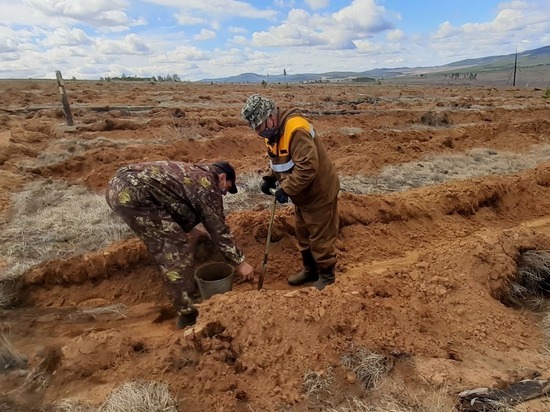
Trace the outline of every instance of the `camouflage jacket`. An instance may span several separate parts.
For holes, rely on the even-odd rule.
[[[149,193],[152,201],[163,207],[185,232],[189,232],[200,223],[204,225],[214,243],[228,262],[234,265],[238,265],[244,261],[244,254],[236,246],[226,223],[223,207],[223,195],[218,186],[218,177],[209,165],[196,165],[172,161],[155,161],[126,166],[120,169],[117,174],[123,179]]]

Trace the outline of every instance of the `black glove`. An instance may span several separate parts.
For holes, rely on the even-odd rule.
[[[273,195],[273,194],[270,189],[275,189],[276,187],[276,180],[269,178],[270,177],[266,178],[264,176],[264,179],[261,185],[261,190],[264,194],[269,195]]]
[[[275,193],[276,201],[282,204],[283,204],[288,202],[289,198],[285,191],[281,188],[279,188]]]

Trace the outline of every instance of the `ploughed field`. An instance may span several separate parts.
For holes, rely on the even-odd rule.
[[[490,87],[327,84],[220,85],[214,84],[65,81],[75,125],[67,127],[55,81],[0,80],[0,298],[0,410],[116,411],[131,410],[205,411],[452,411],[460,391],[477,388],[502,388],[524,379],[550,379],[550,329],[544,292],[517,294],[525,268],[545,268],[545,251],[550,249],[550,102],[539,89]],[[109,210],[102,195],[108,181],[120,166],[134,162],[167,159],[189,162],[209,162],[225,158],[236,166],[239,194],[225,196],[226,217],[238,244],[259,273],[267,236],[270,199],[259,192],[260,174],[268,168],[265,145],[240,119],[240,108],[251,93],[259,93],[276,101],[280,107],[299,107],[312,121],[340,175],[341,183],[337,283],[320,292],[310,287],[290,288],[285,278],[302,267],[294,242],[293,206],[277,206],[264,289],[246,283],[199,304],[200,315],[196,327],[178,330],[156,266],[142,245]],[[550,400],[539,397],[505,410],[549,411]],[[197,264],[211,257],[211,244],[197,250]]]

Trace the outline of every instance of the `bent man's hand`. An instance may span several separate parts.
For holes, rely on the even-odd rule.
[[[252,266],[250,265],[245,261],[244,261],[234,269],[241,281],[252,281],[254,278],[254,270]]]

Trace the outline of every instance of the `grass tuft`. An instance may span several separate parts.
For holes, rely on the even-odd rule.
[[[116,319],[126,319],[127,317],[125,313],[127,309],[126,305],[118,303],[120,304],[115,304],[94,308],[81,309],[74,313],[69,315],[69,319],[78,321],[79,320],[86,320],[95,319],[99,316],[104,315],[116,315]]]
[[[323,410],[326,412],[456,412],[455,401],[454,396],[450,397],[445,390],[431,390],[412,393],[406,386],[400,390],[397,398],[390,398],[389,395],[385,394],[375,400],[366,401],[356,397],[347,397],[345,403],[336,407],[333,406]]]
[[[98,412],[118,412],[122,411],[143,412],[178,412],[175,400],[171,396],[167,386],[163,384],[156,382],[135,381],[126,383],[110,394],[104,404],[98,410]]]
[[[356,137],[364,133],[364,129],[357,127],[342,127],[341,126],[340,131],[344,136],[352,137]]]
[[[315,396],[317,399],[321,393],[324,392],[331,393],[328,391],[333,381],[333,375],[329,372],[324,371],[320,372],[309,371],[304,375],[303,380],[303,390],[306,396],[309,397]]]
[[[56,412],[150,412],[178,412],[177,406],[175,401],[170,394],[166,385],[156,382],[148,381],[133,381],[124,384],[109,395],[103,404],[98,407],[93,407],[85,402],[75,399],[62,399],[55,402],[53,406]]]
[[[358,347],[351,352],[343,355],[341,358],[341,362],[343,366],[353,371],[356,375],[358,379],[362,382],[366,389],[371,389],[376,388],[384,376],[389,370],[386,356],[370,351],[363,347]]]
[[[78,400],[70,399],[62,399],[54,403],[53,408],[55,412],[97,412],[97,409],[89,405]]]
[[[376,403],[370,404],[365,401],[355,397],[348,397],[345,404],[337,407],[330,407],[324,410],[324,412],[418,412],[416,411],[428,412],[424,409],[417,409],[406,407],[393,400],[387,400],[377,401]],[[440,410],[437,412],[442,412],[445,410]]]
[[[27,360],[15,350],[14,346],[8,338],[4,333],[0,333],[0,371],[4,371],[12,369],[24,368],[27,364]]]
[[[0,308],[9,308],[15,305],[17,301],[18,297],[17,293],[18,287],[18,277],[23,273],[26,268],[24,265],[14,264],[9,272],[6,277],[2,278],[0,276]]]
[[[127,411],[136,412],[178,412],[176,402],[172,397],[166,385],[156,382],[134,381],[132,382],[127,382],[117,389],[111,392],[103,404],[98,407],[91,406],[88,403],[78,399],[60,399],[53,404],[55,412],[123,412]]]
[[[346,398],[346,404],[336,407],[329,407],[324,410],[324,412],[376,412],[376,409],[362,400],[358,398],[354,397]]]
[[[428,111],[422,115],[420,119],[420,123],[426,125],[438,127],[443,126],[448,126],[452,123],[449,118],[447,113],[443,112]]]
[[[546,311],[550,310],[550,303],[547,298],[550,294],[550,251],[546,250],[528,250],[520,253],[517,263],[516,279],[510,283],[509,292],[505,299],[511,305],[517,307],[524,307],[536,311]]]

